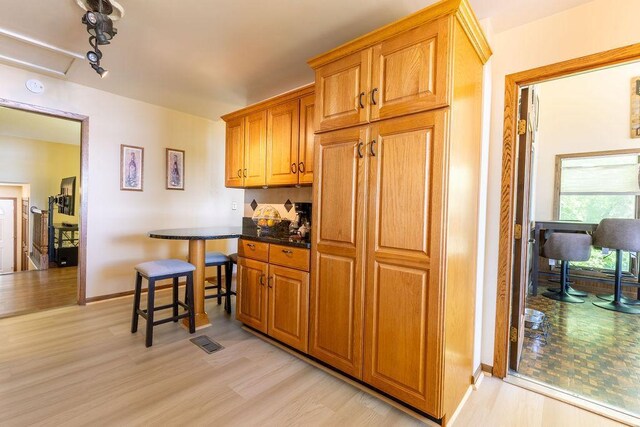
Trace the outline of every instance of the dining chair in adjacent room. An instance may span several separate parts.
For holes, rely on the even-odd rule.
[[[590,257],[592,239],[590,235],[581,233],[572,233],[554,232],[547,240],[542,249],[543,257],[561,261],[560,290],[559,292],[548,291],[542,294],[543,296],[554,300],[571,303],[583,303],[584,300],[570,294],[568,282],[568,266],[570,261],[587,261]]]
[[[614,294],[610,295],[599,295],[597,297],[605,301],[594,302],[595,305],[601,308],[629,314],[640,314],[640,307],[634,307],[631,305],[640,304],[640,301],[629,298],[622,295],[622,255],[623,251],[634,252],[640,252],[640,220],[634,219],[606,218],[601,221],[593,235],[593,244],[597,247],[615,250],[616,254],[616,259],[614,289]]]

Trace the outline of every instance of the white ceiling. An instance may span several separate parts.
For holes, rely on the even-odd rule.
[[[122,95],[213,119],[242,105],[260,100],[313,81],[313,75],[306,63],[307,59],[392,21],[432,4],[434,0],[118,0],[126,12],[125,18],[116,23],[118,34],[109,46],[104,47],[103,66],[110,71],[109,77],[101,80],[85,60],[76,60],[66,78],[71,81]],[[0,0],[0,27],[82,54],[88,50],[88,35],[80,21],[83,13],[74,0]],[[490,18],[494,31],[501,31],[587,2],[592,0],[469,0],[479,19]]]
[[[57,118],[49,117],[44,115],[33,113],[2,107],[0,107],[0,136],[20,138],[65,144],[80,145],[81,126],[79,122]]]

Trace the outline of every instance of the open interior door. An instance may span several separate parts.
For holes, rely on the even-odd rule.
[[[537,98],[534,92],[534,86],[521,89],[517,131],[518,135],[517,166],[516,199],[514,243],[514,255],[513,282],[511,310],[510,345],[510,359],[509,366],[511,370],[517,371],[521,356],[524,339],[524,320],[526,297],[528,289],[530,258],[532,251],[532,245],[530,219],[530,209],[533,141],[537,125]]]

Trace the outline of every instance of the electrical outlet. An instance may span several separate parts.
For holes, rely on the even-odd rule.
[[[237,202],[233,201],[232,204],[232,210],[237,210]]]

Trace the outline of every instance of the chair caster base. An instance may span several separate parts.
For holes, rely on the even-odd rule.
[[[584,303],[584,300],[581,299],[565,293],[544,292],[542,295],[547,298],[563,302],[572,303]]]
[[[602,301],[604,302],[592,302],[595,306],[609,310],[629,314],[640,314],[640,309],[638,308],[631,307],[625,304],[618,302],[613,301],[609,302]]]
[[[589,295],[585,292],[576,290],[570,286],[568,286],[567,293],[572,296],[579,297],[586,297]],[[561,292],[561,288],[548,288],[547,290],[550,292],[559,293]]]

